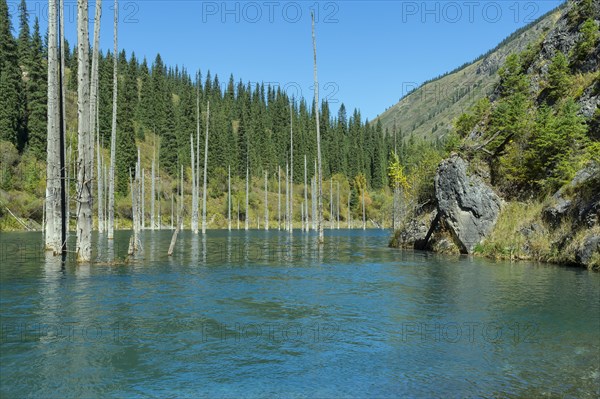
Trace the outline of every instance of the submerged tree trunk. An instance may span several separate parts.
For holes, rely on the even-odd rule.
[[[114,206],[115,184],[116,141],[117,127],[117,104],[118,72],[118,16],[118,0],[114,0],[114,33],[113,66],[113,97],[112,120],[110,158],[108,198],[108,225],[107,229],[108,233],[108,239],[114,239]]]
[[[195,235],[198,234],[199,228],[199,216],[198,212],[199,206],[199,162],[200,156],[199,152],[200,130],[199,92],[199,75],[197,71],[196,78],[196,83],[197,87],[196,94],[196,141],[196,150],[194,153],[194,141],[190,135],[191,142],[192,162],[191,169],[192,167],[192,206],[191,227]]]
[[[350,204],[351,194],[351,190],[349,190],[348,196],[348,200],[347,217],[347,226],[350,230],[351,226],[351,219]]]
[[[78,164],[77,205],[77,260],[81,262],[87,262],[91,260],[92,201],[91,189],[92,185],[93,144],[90,131],[90,105],[89,48],[88,23],[88,0],[78,0]]]
[[[314,77],[314,101],[316,125],[317,141],[317,149],[318,171],[317,175],[318,219],[318,241],[321,245],[324,241],[323,220],[322,186],[322,167],[321,154],[319,109],[318,88],[317,65],[316,39],[314,25],[314,13],[311,13],[312,25],[313,51],[314,69],[313,67]]]
[[[268,187],[268,173],[269,172],[265,171],[265,195],[264,193],[265,199],[265,210],[264,214],[265,220],[265,230],[269,230],[269,222],[268,203],[268,191],[267,193]]]
[[[247,231],[249,228],[249,170],[247,167],[246,180],[246,199],[245,197],[246,202],[245,213],[245,230]]]
[[[363,222],[363,230],[367,229],[366,228],[366,216],[365,203],[365,199],[364,188],[362,191],[362,204]]]
[[[62,251],[62,229],[63,219],[67,217],[63,212],[61,201],[63,194],[61,188],[61,174],[64,170],[64,164],[61,166],[61,153],[64,149],[60,129],[60,112],[59,99],[61,87],[59,85],[59,51],[57,47],[57,17],[58,7],[57,0],[49,0],[48,43],[48,94],[47,121],[47,164],[45,214],[45,245],[47,250],[51,251],[56,255]]]
[[[206,210],[207,188],[207,173],[208,153],[209,131],[209,120],[210,106],[210,102],[207,103],[206,128],[205,142],[204,155],[204,164],[203,187],[203,198],[202,221],[202,234],[205,234],[206,230]]]
[[[231,206],[232,208],[231,199],[231,175],[230,166],[228,166],[228,230],[231,231]]]
[[[156,179],[155,170],[155,151],[154,149],[153,154],[151,173],[151,213],[150,218],[151,230],[155,230],[155,177]]]
[[[305,223],[305,230],[307,231],[309,230],[308,217],[308,196],[307,189],[308,191],[307,184],[307,157],[305,153],[304,160],[304,205],[306,208],[304,213]]]
[[[289,231],[293,233],[293,111],[291,103],[290,106],[290,184],[290,190],[289,199],[290,203],[289,208],[289,215],[290,219],[289,227]]]
[[[281,168],[278,164],[278,230],[281,230]]]
[[[289,198],[289,165],[286,161],[285,187],[285,204],[286,202],[285,211],[285,230],[289,231],[290,217],[289,207],[290,203]]]
[[[338,180],[337,183],[337,202],[336,200],[337,208],[336,212],[337,222],[337,228],[339,231],[340,225],[340,185]]]
[[[104,227],[102,219],[101,178],[100,180],[101,171],[100,148],[98,118],[98,87],[99,83],[98,72],[99,44],[102,9],[102,0],[96,0],[94,26],[94,40],[92,54],[91,79],[90,98],[89,126],[94,128],[92,133],[90,133],[90,140],[95,140],[98,147],[96,152],[97,156],[97,192],[98,204],[97,208],[98,218],[98,231],[103,233]],[[93,151],[92,156],[93,159]]]

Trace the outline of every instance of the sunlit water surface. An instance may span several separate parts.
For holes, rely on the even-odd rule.
[[[169,231],[143,232],[143,254],[125,263],[129,232],[118,232],[114,244],[95,236],[95,264],[80,267],[68,260],[63,268],[57,258],[48,258],[40,251],[42,236],[34,233],[0,233],[0,398],[98,398],[341,397],[552,397],[597,398],[600,394],[600,275],[579,269],[556,266],[498,262],[466,257],[445,257],[386,248],[389,231],[326,231],[326,244],[319,251],[313,234],[256,231],[246,232],[209,231],[206,238],[182,231],[172,257],[166,255],[171,236]]]

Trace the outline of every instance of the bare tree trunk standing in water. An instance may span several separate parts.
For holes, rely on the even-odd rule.
[[[209,120],[210,106],[210,102],[207,102],[206,128],[205,142],[204,155],[204,164],[203,187],[203,198],[202,221],[202,234],[205,234],[206,230],[206,208],[207,186],[207,173],[208,153],[209,131]]]
[[[155,188],[156,186],[155,181],[156,177],[155,166],[155,157],[156,159],[155,152],[155,144],[154,146],[153,157],[152,162],[151,177],[152,181],[151,182],[151,215],[150,220],[151,226],[151,230],[155,230]]]
[[[268,187],[268,173],[265,169],[265,206],[265,216],[264,214],[265,220],[265,230],[269,231],[269,222],[268,203],[268,191],[267,193]]]
[[[104,227],[102,214],[103,210],[102,205],[102,189],[100,149],[98,117],[98,67],[100,28],[101,24],[102,6],[102,0],[96,0],[94,24],[94,40],[92,52],[91,80],[89,121],[90,129],[93,125],[93,134],[90,135],[90,140],[96,140],[97,149],[96,153],[97,157],[97,192],[98,204],[97,208],[98,218],[98,230],[101,234],[104,230]]]
[[[305,153],[304,160],[304,203],[305,208],[306,208],[304,213],[305,223],[305,230],[307,231],[309,230],[308,217],[308,212],[307,181],[307,158]]]
[[[64,159],[61,160],[61,151],[64,155],[64,145],[61,133],[61,125],[60,121],[61,115],[59,93],[62,89],[59,78],[59,50],[57,46],[57,31],[58,7],[57,0],[49,0],[48,50],[48,83],[47,134],[47,174],[45,208],[46,221],[45,226],[45,248],[57,255],[63,251],[64,220],[68,217],[64,212],[64,207],[61,200],[65,197],[63,190],[64,184],[63,178],[65,169]]]
[[[318,204],[318,244],[324,244],[323,218],[322,187],[322,170],[321,153],[320,132],[319,109],[318,89],[316,40],[314,24],[314,13],[311,12],[312,26],[313,49],[314,69],[314,100],[317,140],[318,178],[317,176]]]
[[[249,170],[247,167],[246,180],[246,193],[245,222],[245,230],[247,231],[249,228]]]
[[[290,184],[290,190],[289,199],[290,203],[289,208],[289,229],[290,233],[293,232],[293,113],[292,104],[290,104]]]
[[[231,210],[232,206],[231,201],[231,179],[230,164],[228,167],[228,230],[231,231],[231,223],[232,225],[231,218]]]
[[[89,46],[88,23],[88,0],[78,0],[78,109],[78,164],[77,205],[77,261],[82,262],[87,262],[91,260],[92,201],[91,186],[92,188],[93,142],[90,130],[90,107]]]
[[[278,230],[281,230],[281,168],[278,164]]]
[[[65,206],[61,213],[64,215],[64,229],[61,227],[64,232],[64,236],[62,240],[63,256],[66,256],[66,250],[67,246],[66,242],[70,226],[70,179],[69,172],[71,156],[71,150],[69,153],[68,162],[66,159],[67,139],[66,128],[66,107],[65,103],[66,99],[65,58],[64,9],[64,0],[59,0],[60,7],[59,44],[60,58],[59,83],[61,95],[59,105],[60,122],[59,122],[62,146],[60,154],[61,164],[61,189],[62,193],[61,202]]]
[[[200,155],[199,151],[200,145],[200,126],[199,95],[199,74],[197,71],[196,76],[196,83],[197,87],[196,94],[196,135],[197,133],[195,159],[192,159],[192,176],[193,182],[192,187],[193,191],[192,196],[192,229],[194,234],[198,234],[199,214],[198,215],[199,205],[199,173]],[[191,140],[192,158],[194,158],[194,140]]]
[[[108,225],[107,229],[108,233],[108,239],[114,239],[114,212],[115,178],[116,145],[117,123],[117,109],[118,67],[118,0],[114,0],[114,39],[113,62],[113,97],[112,120],[111,139],[110,158],[108,198]]]

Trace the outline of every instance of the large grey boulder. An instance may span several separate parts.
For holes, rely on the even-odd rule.
[[[467,175],[468,163],[456,154],[445,160],[439,165],[435,178],[435,190],[440,216],[451,233],[462,254],[471,254],[476,245],[482,242],[485,237],[491,232],[497,220],[501,207],[501,200],[489,186],[480,177]]]

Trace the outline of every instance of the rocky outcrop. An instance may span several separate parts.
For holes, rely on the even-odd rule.
[[[591,228],[596,225],[600,224],[600,181],[600,164],[595,162],[591,162],[577,173],[571,182],[566,185],[553,195],[551,204],[545,207],[542,212],[542,216],[544,221],[553,228],[557,227],[566,220],[570,220],[573,224],[573,230],[580,228]]]
[[[435,179],[435,188],[438,210],[441,219],[450,232],[461,253],[471,254],[477,244],[481,243],[492,230],[497,220],[501,207],[501,200],[495,193],[483,180],[476,176],[468,176],[467,171],[468,163],[459,156],[455,155],[440,164]]]

